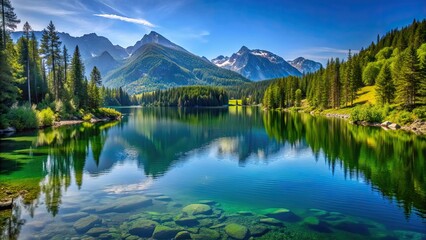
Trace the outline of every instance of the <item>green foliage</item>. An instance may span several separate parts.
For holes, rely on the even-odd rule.
[[[382,104],[387,104],[391,102],[394,98],[395,88],[393,81],[389,64],[386,63],[382,68],[377,78],[376,85],[376,96],[377,102],[381,103]]]
[[[90,122],[92,118],[92,114],[90,113],[85,114],[82,118],[82,120],[86,122]]]
[[[140,100],[142,105],[166,106],[183,107],[208,106],[223,106],[228,104],[228,96],[224,89],[215,87],[199,86],[192,86],[188,87],[182,87],[142,94]]]
[[[0,101],[0,115],[2,115],[8,111],[8,110],[16,100],[17,95],[18,91],[14,84],[14,81],[9,63],[4,52],[0,50],[0,84],[1,88]]]
[[[368,86],[374,85],[374,84],[376,81],[376,79],[380,71],[382,66],[381,62],[371,62],[369,63],[368,63],[363,72],[362,77],[363,83]]]
[[[43,127],[52,126],[55,120],[55,114],[49,107],[47,108],[37,112],[38,125],[41,127]]]
[[[9,125],[16,128],[19,131],[26,129],[33,129],[38,127],[38,121],[37,117],[36,110],[27,106],[21,106],[19,107],[14,107],[10,109],[6,116],[9,122]]]
[[[424,120],[426,120],[426,106],[423,106],[413,109],[413,114],[418,118]]]
[[[295,106],[296,96],[296,90],[299,89],[300,91],[300,78],[291,76],[284,78],[275,80],[274,82],[269,85],[265,92],[262,103],[264,107],[272,109],[277,108],[283,108]]]
[[[295,93],[296,103],[295,105],[298,107],[302,106],[301,105],[302,96],[302,92],[301,89],[297,89]]]
[[[100,108],[96,110],[94,114],[99,118],[104,118],[117,119],[121,118],[122,114],[118,111],[114,109],[110,108]]]
[[[371,105],[363,105],[361,106],[356,106],[356,107],[352,109],[351,116],[351,120],[354,122],[360,121],[364,121],[372,123],[381,123],[385,116],[384,110],[381,108],[377,106]]]

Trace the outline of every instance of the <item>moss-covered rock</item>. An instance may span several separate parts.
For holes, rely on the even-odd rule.
[[[151,220],[143,219],[139,219],[132,222],[130,227],[129,229],[129,233],[140,237],[148,237],[152,236],[153,233],[155,228],[158,224],[157,222]]]
[[[207,214],[212,214],[212,209],[209,205],[203,204],[191,204],[189,205],[188,205],[182,209],[182,212],[188,215],[192,215]]]
[[[245,239],[248,237],[249,233],[248,229],[244,226],[239,224],[233,223],[232,223],[225,226],[225,233],[229,236],[235,239],[239,239],[240,240]]]
[[[187,216],[183,217],[182,216],[175,219],[175,223],[181,226],[192,227],[198,225],[199,223],[196,217],[191,216]]]
[[[262,236],[268,232],[269,232],[270,229],[264,226],[260,225],[255,225],[249,228],[249,233],[250,231],[251,236],[255,237],[259,237]]]
[[[177,240],[188,240],[192,239],[190,233],[187,231],[180,231],[182,232],[178,232],[175,237],[174,239]]]
[[[67,222],[74,222],[79,219],[89,216],[89,214],[85,212],[76,212],[78,213],[73,213],[64,215],[61,217],[62,221]]]
[[[304,224],[313,226],[313,225],[317,226],[315,225],[319,225],[320,222],[318,218],[313,216],[312,216],[305,218],[303,221]]]
[[[292,222],[300,221],[300,217],[293,213],[291,210],[283,208],[278,208],[280,209],[268,209],[271,211],[266,210],[266,216],[271,217],[277,219],[281,221],[285,221]]]
[[[80,219],[76,222],[75,222],[73,226],[75,230],[79,233],[84,233],[96,225],[101,223],[101,219],[98,217],[94,215],[91,215]]]
[[[90,236],[97,237],[102,234],[107,233],[108,233],[109,230],[107,228],[99,227],[95,227],[88,230],[86,234]]]
[[[283,223],[280,221],[274,218],[263,218],[259,220],[259,222],[265,224],[273,226],[283,226]]]
[[[181,231],[183,229],[177,229],[161,225],[157,225],[153,233],[152,238],[157,239],[171,239],[175,237],[177,233]]]
[[[191,234],[191,238],[193,239],[200,240],[215,240],[220,239],[221,236],[220,233],[214,230],[205,228],[200,228],[199,232],[196,234]]]

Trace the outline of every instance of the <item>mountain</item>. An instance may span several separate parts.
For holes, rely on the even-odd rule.
[[[102,76],[106,76],[108,72],[118,67],[121,63],[113,58],[109,52],[105,51],[99,56],[93,57],[85,61],[85,74],[88,78],[94,66],[96,66],[100,72]]]
[[[302,57],[299,57],[291,61],[288,61],[288,63],[298,70],[303,74],[312,73],[318,71],[322,66],[322,64],[318,62],[313,61]]]
[[[128,47],[126,49],[127,53],[131,55],[135,53],[140,47],[146,44],[153,43],[155,43],[163,46],[169,48],[182,51],[186,51],[185,49],[173,43],[161,35],[154,31],[152,31],[148,34],[145,34],[141,40],[137,42],[134,46]]]
[[[211,60],[212,63],[219,67],[239,73],[250,80],[257,81],[289,76],[302,76],[301,72],[292,66],[282,58],[268,51],[256,49],[255,50],[251,50],[244,46],[237,52],[233,54],[231,57],[221,56]]]
[[[100,56],[103,52],[107,51],[114,59],[119,60],[127,58],[129,54],[127,52],[123,47],[117,45],[113,45],[106,37],[100,36],[94,33],[86,34],[80,37],[75,37],[71,36],[67,33],[58,33],[61,43],[66,46],[70,55],[74,52],[75,47],[78,45],[79,47],[80,53],[84,61],[93,57]],[[12,32],[11,35],[12,39],[16,42],[18,38],[22,36],[24,32],[21,31],[17,32]],[[40,41],[42,35],[42,31],[34,31],[36,38]]]
[[[193,85],[236,85],[250,81],[239,74],[229,70],[220,68],[208,61],[191,53],[179,46],[171,42],[156,32],[152,32],[139,41],[143,44],[132,53],[122,66],[110,72],[104,79],[104,84],[108,87],[122,87],[129,93],[135,93],[146,92],[180,86]]]

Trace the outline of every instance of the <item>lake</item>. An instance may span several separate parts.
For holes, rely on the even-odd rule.
[[[78,239],[82,237],[93,237],[97,239],[133,239],[153,237],[159,239],[229,239],[318,239],[426,239],[426,138],[401,131],[387,131],[377,128],[355,126],[339,119],[330,119],[296,113],[264,112],[257,108],[230,107],[225,109],[129,108],[118,108],[125,115],[121,122],[86,124],[22,133],[0,139],[0,186],[24,189],[24,198],[17,199],[12,210],[0,211],[0,239]]]

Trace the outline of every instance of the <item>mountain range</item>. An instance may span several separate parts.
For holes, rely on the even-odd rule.
[[[114,45],[106,38],[92,33],[77,37],[71,36],[67,33],[58,33],[60,40],[68,49],[71,54],[78,44],[86,69],[85,73],[88,77],[93,67],[97,66],[101,73],[104,85],[108,87],[122,87],[131,94],[187,85],[216,85],[220,86],[237,85],[251,80],[256,81],[293,75],[297,76],[318,70],[322,64],[302,58],[287,62],[282,58],[268,51],[259,49],[251,50],[244,46],[236,53],[229,57],[220,56],[210,61],[205,57],[199,57],[167,39],[157,32],[152,31],[144,35],[135,45],[124,48],[118,45]],[[15,41],[22,36],[23,32],[12,32],[11,37]],[[37,39],[41,39],[42,32],[36,30],[35,34]]]

